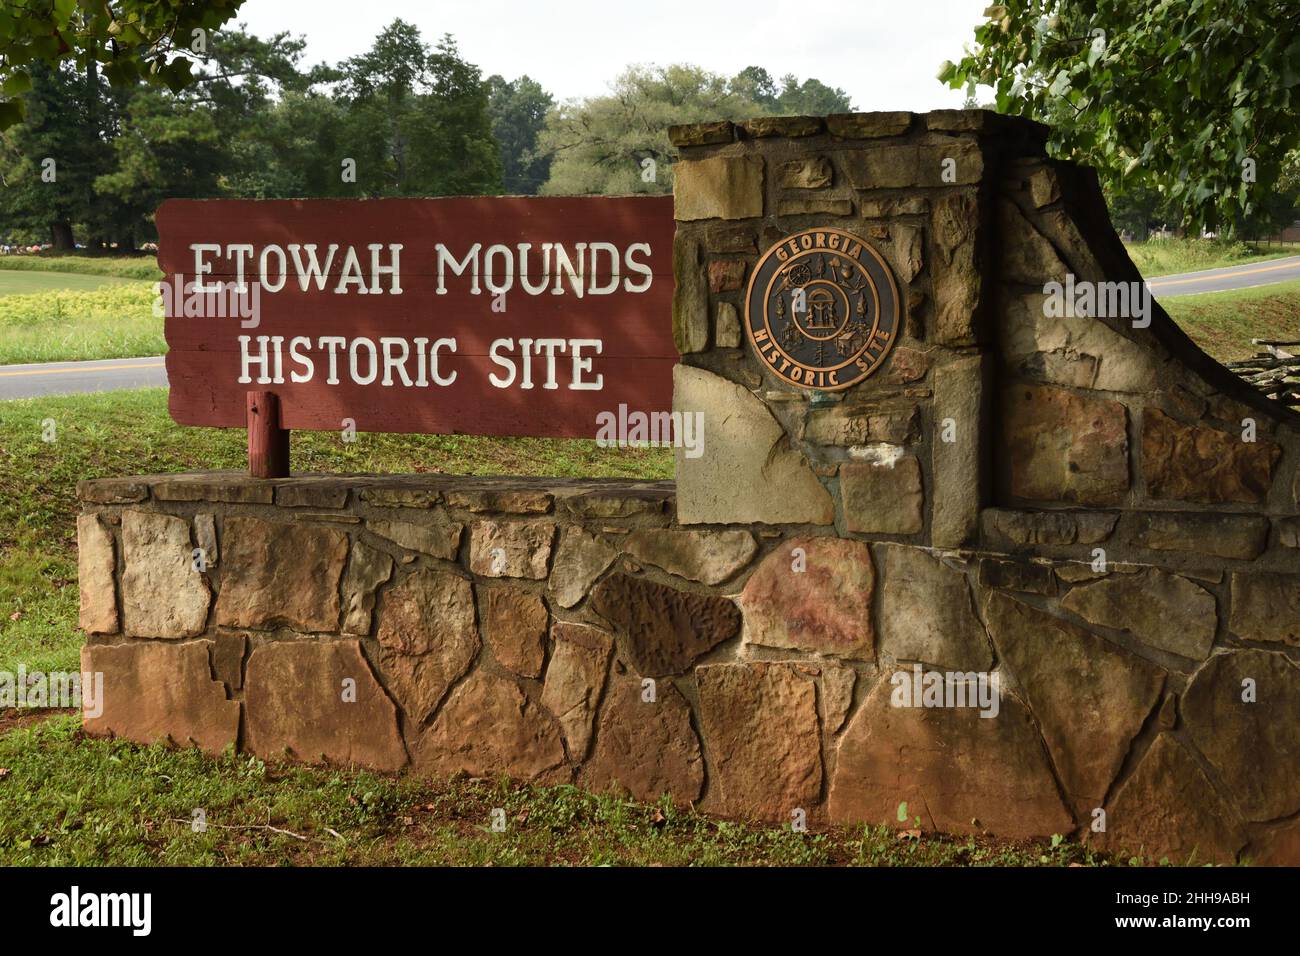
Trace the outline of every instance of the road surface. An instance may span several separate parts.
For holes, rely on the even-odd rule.
[[[164,358],[160,356],[150,357],[25,365],[0,365],[0,400],[74,393],[96,392],[167,385]]]
[[[1300,256],[1266,260],[1248,264],[1190,273],[1157,277],[1147,280],[1147,285],[1157,298],[1161,298],[1242,289],[1300,279]]]
[[[167,386],[163,356],[140,358],[7,366],[0,366],[0,400],[72,393],[97,392],[153,386]],[[1231,267],[1184,274],[1156,277],[1147,282],[1153,294],[1160,298],[1241,289],[1300,279],[1300,255]]]

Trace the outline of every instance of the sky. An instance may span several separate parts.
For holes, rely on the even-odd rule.
[[[749,65],[763,66],[776,78],[792,72],[802,80],[812,76],[848,92],[858,111],[960,108],[963,95],[943,86],[934,78],[943,60],[958,60],[987,4],[986,0],[825,0],[809,4],[771,0],[501,0],[246,0],[236,19],[260,37],[286,30],[307,37],[304,63],[333,62],[366,51],[375,35],[396,17],[415,24],[430,43],[446,32],[454,35],[463,57],[481,68],[485,77],[496,72],[510,79],[527,73],[560,100],[606,94],[612,80],[630,63],[661,64],[687,62],[730,76]]]

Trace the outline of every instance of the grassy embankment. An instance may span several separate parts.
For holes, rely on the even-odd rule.
[[[1129,255],[1144,277],[1148,278],[1242,265],[1282,257],[1300,255],[1300,245],[1274,246],[1230,241],[1191,239],[1156,240],[1139,243],[1126,244]]]
[[[63,256],[0,256],[0,365],[72,360],[120,358],[159,354],[165,350],[161,319],[154,316],[152,283],[161,277],[153,256],[113,257]]]

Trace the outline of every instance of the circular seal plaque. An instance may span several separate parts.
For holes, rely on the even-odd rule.
[[[863,380],[878,368],[893,345],[899,326],[899,294],[893,275],[880,255],[865,241],[840,230],[823,228],[803,231],[783,239],[764,254],[751,274],[745,301],[746,328],[749,340],[759,358],[782,380],[804,388],[827,391],[843,390]]]

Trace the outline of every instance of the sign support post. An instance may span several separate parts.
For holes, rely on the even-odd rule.
[[[289,431],[280,427],[280,411],[278,398],[273,391],[247,391],[246,396],[249,474],[256,478],[280,478],[289,476]]]

